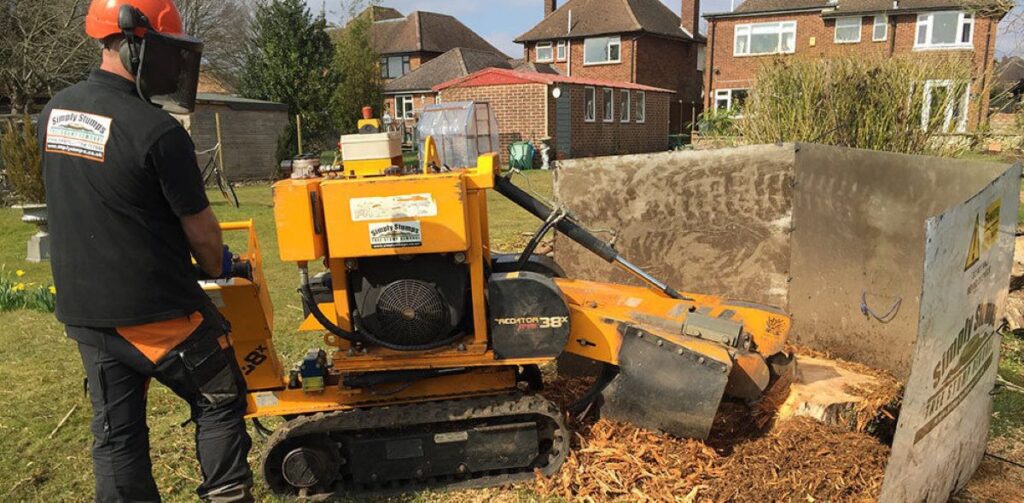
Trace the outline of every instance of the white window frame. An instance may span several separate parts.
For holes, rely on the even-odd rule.
[[[974,14],[963,12],[965,11],[938,11],[918,14],[914,37],[914,50],[943,49],[958,49],[973,48],[973,42],[975,29]],[[958,14],[958,19],[956,35],[954,43],[931,43],[934,27],[934,16],[937,14],[948,14],[954,12]],[[964,30],[967,25],[970,26],[969,40],[966,42],[962,42]],[[925,42],[920,42],[920,29],[925,28]]]
[[[888,15],[881,14],[883,15],[875,15],[873,19],[872,28],[872,41],[877,42],[886,41],[888,37]],[[878,30],[880,26],[882,29],[882,33],[880,37],[878,34]]]
[[[635,93],[636,99],[635,98],[636,106],[635,121],[638,123],[645,123],[646,115],[646,91],[638,91]]]
[[[412,95],[395,95],[395,115],[396,119],[410,119],[414,118],[415,109],[414,96]],[[408,109],[407,111],[405,105],[407,105]]]
[[[727,111],[731,109],[731,89],[719,89],[715,90],[714,99],[714,109],[717,111],[722,109],[719,105],[719,101],[724,101],[725,105],[724,110]]]
[[[568,44],[566,40],[560,40],[557,42],[556,57],[556,61],[562,62],[566,61],[567,57],[567,52]]]
[[[615,90],[611,88],[602,88],[603,121],[607,123],[614,122],[615,118],[614,110],[615,94]]]
[[[719,110],[718,105],[719,101],[724,101],[726,105],[725,111],[733,110],[734,95],[738,90],[747,93],[748,99],[750,90],[747,88],[729,88],[727,89],[719,89],[715,90],[714,99],[714,109]],[[737,115],[737,117],[742,117],[742,112],[741,110]]]
[[[749,23],[736,25],[734,29],[734,41],[733,52],[734,56],[756,56],[776,54],[791,54],[795,52],[797,44],[797,22],[794,20],[762,23]],[[764,29],[771,27],[777,28],[779,41],[775,51],[756,53],[751,52],[751,42],[753,31],[758,28]],[[791,50],[784,50],[783,43],[784,34],[792,33],[793,42]],[[746,37],[745,52],[739,52],[739,39]]]
[[[835,19],[834,36],[834,43],[839,44],[852,44],[859,43],[861,40],[863,28],[863,21],[862,17],[856,16],[849,16],[847,17],[839,17]],[[841,40],[839,36],[841,23],[849,23],[854,20],[856,21],[856,28],[857,30],[855,39],[847,40]],[[850,29],[850,26],[843,26],[844,29]]]
[[[584,88],[584,122],[596,122],[596,88],[588,86]]]
[[[620,122],[625,123],[630,122],[631,110],[632,103],[630,90],[626,89],[620,89],[619,95],[620,107],[619,118]]]
[[[941,132],[946,133],[962,133],[966,132],[967,121],[969,113],[970,87],[970,83],[967,83],[963,89],[964,95],[962,99],[961,117],[959,117],[959,122],[955,124],[955,128],[951,128],[952,125],[955,102],[950,100],[944,112],[945,116],[941,128]],[[921,117],[922,129],[927,130],[931,119],[931,112],[932,90],[937,87],[944,87],[951,91],[956,89],[956,82],[952,80],[930,80],[925,82]]]
[[[535,45],[535,58],[536,62],[541,63],[550,63],[554,61],[554,51],[552,42],[540,42]],[[541,53],[542,48],[548,50],[549,56],[546,58],[542,58]]]
[[[613,64],[621,63],[622,55],[621,40],[621,36],[613,36],[609,37],[595,37],[584,39],[584,66],[596,65]],[[598,40],[607,40],[604,52],[605,59],[600,61],[589,61],[587,58],[588,51],[586,49],[589,42]],[[618,47],[617,56],[615,60],[611,59],[611,47]]]

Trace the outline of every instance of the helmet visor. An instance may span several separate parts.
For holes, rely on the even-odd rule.
[[[135,78],[139,93],[143,98],[171,113],[185,114],[194,111],[204,44],[199,40],[187,35],[168,35],[148,29],[142,41],[139,67]]]

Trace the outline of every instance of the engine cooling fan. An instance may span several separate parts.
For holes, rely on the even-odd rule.
[[[431,284],[420,280],[404,279],[389,283],[381,289],[376,304],[376,323],[379,331],[373,335],[382,340],[399,346],[417,346],[431,343],[447,336],[451,328],[448,305],[439,290]]]

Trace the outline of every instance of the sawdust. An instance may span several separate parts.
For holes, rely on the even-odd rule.
[[[574,432],[573,450],[562,469],[552,478],[537,477],[536,487],[541,495],[559,497],[569,501],[667,501],[710,502],[815,501],[856,502],[873,500],[879,493],[890,449],[869,435],[823,425],[808,419],[798,418],[774,424],[768,405],[751,410],[744,405],[725,403],[716,419],[711,438],[706,442],[678,439],[603,419],[569,420]],[[560,378],[550,384],[542,394],[563,406],[590,386],[586,378]]]
[[[952,500],[957,503],[1001,501],[1024,501],[1021,489],[1024,485],[1024,429],[1019,429],[1004,436],[991,440],[986,451],[1002,459],[986,456],[965,489]]]

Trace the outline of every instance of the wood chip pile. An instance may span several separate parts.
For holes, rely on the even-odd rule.
[[[536,487],[542,495],[563,498],[568,501],[659,501],[711,502],[818,501],[843,502],[873,501],[879,493],[890,448],[868,434],[847,431],[801,418],[779,422],[765,421],[764,411],[752,411],[740,404],[726,404],[719,413],[711,438],[706,442],[677,439],[604,419],[572,421],[574,431],[573,450],[562,469],[553,478],[538,477]],[[560,378],[547,385],[543,395],[563,406],[582,393],[591,383],[587,378]]]

